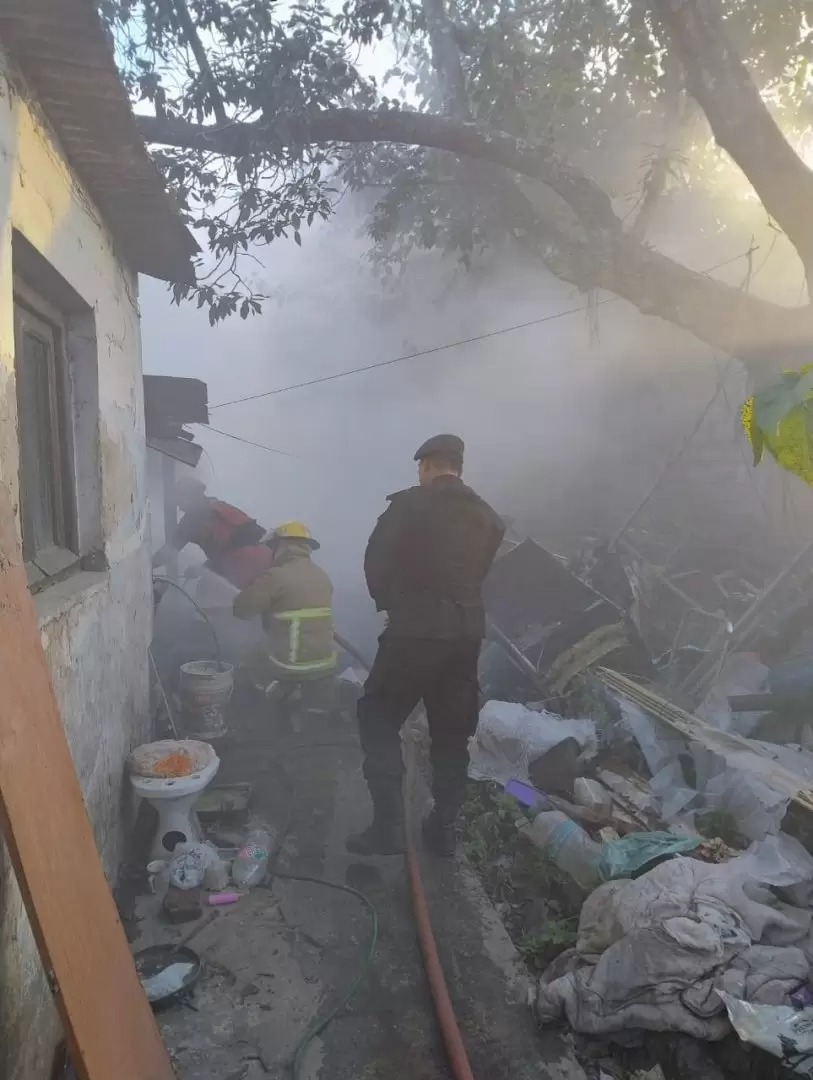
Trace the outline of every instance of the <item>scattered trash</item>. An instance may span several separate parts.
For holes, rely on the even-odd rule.
[[[604,842],[599,862],[599,873],[606,882],[618,878],[629,878],[637,876],[641,871],[648,869],[656,862],[695,850],[701,843],[701,837],[685,837],[666,832],[632,833],[620,839]]]
[[[724,992],[720,993],[732,1025],[741,1039],[770,1053],[793,1071],[805,1077],[813,1077],[813,1008],[796,1009],[791,1006],[750,1004]]]
[[[264,830],[253,830],[249,835],[245,844],[240,850],[232,865],[232,879],[239,888],[249,889],[262,883],[266,875],[271,848],[271,839],[269,833]]]
[[[154,894],[163,890],[166,886],[169,880],[169,863],[164,860],[155,860],[147,864],[146,868],[148,875],[148,880],[150,891]]]
[[[667,822],[674,822],[698,797],[698,792],[687,785],[680,762],[674,759],[651,778],[649,785],[651,792],[660,803],[662,819]]]
[[[167,920],[172,923],[183,923],[199,919],[202,913],[201,893],[200,888],[195,888],[183,890],[170,883],[164,897],[162,909]]]
[[[768,835],[777,833],[785,816],[790,800],[787,794],[772,785],[767,778],[747,767],[738,768],[730,766],[723,757],[712,750],[694,742],[690,747],[695,766],[698,791],[702,793],[704,810],[726,815],[735,823],[738,833],[747,841],[762,840]]]
[[[488,701],[481,710],[476,732],[470,743],[471,762],[468,774],[474,779],[495,781],[502,784],[513,778],[529,781],[529,764],[569,738],[575,739],[580,747],[582,760],[593,757],[597,748],[595,724],[590,720],[564,719],[552,713],[534,710],[515,702]]]
[[[207,899],[208,905],[213,907],[233,904],[237,902],[241,899],[243,894],[236,892],[219,892],[210,894]]]
[[[152,1002],[173,995],[183,988],[186,980],[194,969],[194,964],[187,962],[176,962],[157,974],[141,981],[148,999]]]
[[[575,782],[581,771],[580,761],[582,750],[580,743],[575,737],[568,736],[528,763],[528,774],[533,784],[539,789],[564,796],[572,800]]]
[[[708,694],[695,712],[698,717],[722,731],[731,731],[746,737],[752,734],[764,713],[760,712],[734,712],[729,702],[729,697],[755,694],[765,687],[769,674],[769,668],[760,662],[754,653],[733,653],[726,658],[718,676]]]
[[[618,703],[623,723],[638,744],[651,774],[655,775],[664,767],[676,759],[685,748],[684,741],[647,715],[639,706],[623,697],[618,697]]]
[[[737,860],[738,869],[756,882],[787,890],[794,902],[805,907],[809,906],[813,892],[813,857],[799,841],[783,831],[752,844],[745,853],[740,855]]]
[[[785,1003],[793,992],[808,981],[809,966],[804,949],[811,929],[811,912],[776,903],[771,894],[754,894],[752,881],[737,868],[737,861],[714,866],[687,857],[665,861],[635,880],[607,882],[593,891],[581,908],[577,945],[568,969],[554,969],[539,981],[535,1008],[542,1023],[554,1022],[564,1014],[574,1030],[589,1034],[604,1034],[630,1029],[679,1032],[713,1042],[728,1033],[728,1020],[718,992],[723,991],[755,1004]]]
[[[522,805],[531,808],[544,805],[548,802],[547,796],[530,784],[512,777],[504,784],[504,789],[507,794],[513,797]]]
[[[658,805],[647,783],[637,776],[622,776],[612,770],[602,769],[597,772],[598,780],[611,791],[614,803],[619,805],[641,825],[646,826],[660,821]]]
[[[544,811],[536,815],[532,822],[522,827],[523,834],[537,847],[561,870],[586,891],[600,882],[598,863],[602,850],[600,845],[591,840],[579,824],[560,811]]]
[[[574,782],[573,789],[573,796],[576,803],[597,813],[609,814],[612,807],[612,796],[599,781],[578,776]]]
[[[155,1006],[169,1004],[188,993],[200,975],[201,963],[199,956],[191,949],[184,945],[156,945],[144,949],[135,954],[134,959],[135,966],[148,1001]]]
[[[590,893],[581,910],[576,948],[563,944],[539,984],[535,1007],[543,1023],[566,1018],[573,1030],[594,1036],[634,1030],[670,1032],[713,1042],[731,1033],[732,1022],[741,1038],[776,1054],[787,1065],[813,1080],[813,985],[807,956],[813,936],[813,856],[802,818],[788,814],[787,824],[805,843],[781,831],[789,807],[813,814],[813,726],[801,701],[791,702],[786,716],[766,692],[789,687],[801,694],[813,686],[813,643],[793,654],[765,649],[763,629],[754,621],[755,597],[768,595],[748,582],[738,567],[674,559],[671,549],[651,564],[632,549],[633,563],[597,542],[571,565],[578,578],[562,571],[562,560],[527,541],[498,561],[486,592],[491,640],[503,656],[486,670],[489,695],[470,746],[472,778],[499,782],[525,808],[527,822],[499,798],[483,799],[482,828],[491,845],[482,874],[518,943],[534,943],[532,966],[537,972],[551,959],[538,948],[539,927],[576,917],[566,878]],[[663,654],[644,679],[617,661],[640,644],[627,616],[635,605],[649,642]],[[525,845],[511,846],[516,830],[563,874],[533,877],[540,862]],[[631,1073],[627,1062],[623,1075],[640,1080],[664,1080],[662,1069]],[[547,711],[547,707],[595,719],[577,719]],[[704,697],[693,715],[684,705]],[[617,1073],[609,1062],[601,1076]],[[785,643],[799,646],[796,632]]]
[[[717,864],[729,861],[742,853],[738,850],[729,846],[719,837],[704,839],[694,851],[693,856],[707,862]]]
[[[187,890],[204,886],[210,889],[219,890],[225,888],[229,880],[228,870],[215,847],[208,842],[179,844],[169,864],[169,882],[180,890]]]

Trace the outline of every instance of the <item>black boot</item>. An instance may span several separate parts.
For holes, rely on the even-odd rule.
[[[393,793],[388,791],[386,795],[382,793],[373,799],[374,807],[373,821],[370,827],[360,833],[349,836],[345,844],[346,850],[352,854],[364,857],[378,855],[384,856],[402,854],[406,849],[403,809],[400,798],[400,791],[396,792],[397,798],[392,798]]]
[[[456,839],[455,818],[449,819],[438,814],[437,810],[433,810],[423,824],[422,830],[424,847],[429,853],[443,858],[450,858],[454,856],[456,848]]]

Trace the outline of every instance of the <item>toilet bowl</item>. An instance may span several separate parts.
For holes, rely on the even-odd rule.
[[[218,756],[209,744],[200,742],[187,743],[204,756],[205,764],[192,774],[173,777],[159,777],[130,774],[130,780],[136,795],[148,801],[156,810],[159,818],[152,847],[151,860],[165,860],[169,858],[176,844],[202,840],[202,834],[193,808],[203,791],[217,773],[220,762]]]

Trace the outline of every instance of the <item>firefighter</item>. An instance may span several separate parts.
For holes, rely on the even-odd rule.
[[[400,728],[421,699],[425,705],[431,739],[434,808],[424,825],[424,843],[432,853],[449,856],[454,852],[456,819],[466,793],[469,737],[475,732],[478,714],[478,659],[486,624],[480,588],[504,536],[504,524],[494,510],[461,480],[464,444],[457,436],[445,434],[432,437],[417,450],[419,485],[389,496],[389,504],[370,536],[365,557],[365,573],[369,591],[379,611],[386,612],[388,622],[357,708],[365,774],[373,805],[373,823],[365,832],[349,837],[346,848],[356,855],[395,854],[404,849]]]
[[[265,530],[240,509],[218,499],[207,497],[205,484],[196,477],[184,476],[175,484],[176,502],[183,515],[171,539],[153,556],[153,568],[164,566],[173,553],[177,554],[190,543],[200,547],[206,557],[205,568],[223,577],[238,589],[245,587],[272,564],[273,558],[267,546],[261,543]],[[192,568],[186,576],[196,576],[196,568]]]
[[[320,707],[320,702],[329,700],[337,660],[333,644],[332,584],[326,572],[312,561],[311,554],[320,546],[303,522],[290,521],[267,533],[265,540],[272,552],[273,564],[235,598],[232,611],[239,620],[260,616],[267,636],[267,649],[250,660],[258,685],[268,688],[278,683],[283,688],[277,699],[281,701],[295,690],[299,691],[306,707],[322,713],[330,709]]]

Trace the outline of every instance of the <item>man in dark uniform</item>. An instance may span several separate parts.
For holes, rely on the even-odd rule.
[[[422,445],[415,455],[420,485],[389,496],[389,505],[371,535],[365,555],[365,573],[369,590],[378,610],[387,612],[388,622],[358,708],[363,767],[374,808],[373,824],[363,833],[348,838],[347,849],[357,855],[394,854],[404,850],[400,727],[422,699],[426,708],[431,738],[434,808],[424,827],[425,845],[436,854],[449,855],[454,851],[454,825],[465,795],[468,761],[468,740],[475,730],[478,716],[477,664],[486,624],[480,588],[503,538],[504,526],[497,513],[461,480],[464,444],[456,435],[437,435]]]

